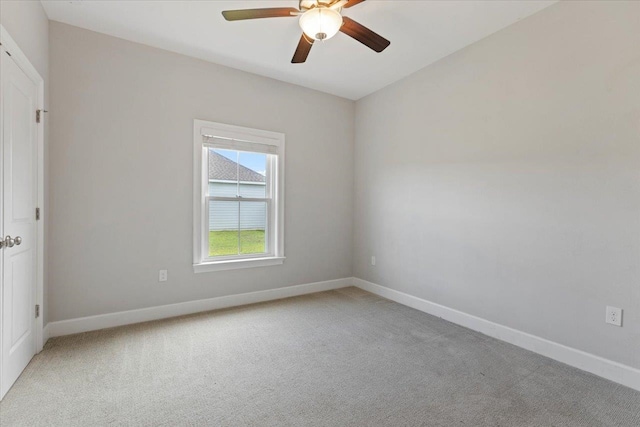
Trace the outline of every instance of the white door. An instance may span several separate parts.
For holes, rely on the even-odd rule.
[[[8,391],[36,352],[36,324],[35,311],[36,291],[37,233],[35,211],[37,200],[37,133],[36,114],[38,88],[5,52],[0,49],[2,102],[0,107],[2,123],[1,166],[2,181],[0,235],[4,245],[0,251],[2,262],[1,324],[0,333],[1,348],[0,385],[0,399]]]

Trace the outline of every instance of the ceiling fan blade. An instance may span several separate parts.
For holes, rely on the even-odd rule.
[[[345,4],[347,4],[349,0],[337,0],[328,7],[331,9],[335,9],[333,10],[340,8],[345,7]]]
[[[339,30],[344,33],[379,53],[385,49],[390,45],[390,41],[381,36],[376,33],[353,20],[347,17],[343,17],[343,25]]]
[[[261,9],[253,9],[235,10],[223,11],[222,14],[227,21],[231,21],[252,19],[295,16],[301,12],[294,8],[263,8]]]
[[[342,7],[347,8],[349,8],[355,6],[360,3],[364,2],[366,0],[348,0],[348,3]]]
[[[301,37],[296,50],[294,54],[291,63],[304,63],[306,60],[313,44],[313,40],[309,40],[305,34],[303,33]]]

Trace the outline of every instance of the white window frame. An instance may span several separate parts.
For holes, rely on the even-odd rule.
[[[284,263],[284,175],[285,135],[281,133],[254,129],[195,119],[194,124],[194,137],[193,226],[193,267],[195,273],[277,265]],[[252,152],[264,152],[270,154],[267,164],[269,180],[266,184],[272,200],[267,205],[267,230],[265,234],[268,248],[266,254],[237,255],[229,256],[209,257],[208,253],[209,237],[209,217],[207,209],[211,197],[208,193],[208,157],[204,154],[209,147]],[[245,198],[224,198],[233,201],[252,201]],[[205,137],[209,137],[209,141],[205,143]],[[211,143],[212,137],[216,141]]]

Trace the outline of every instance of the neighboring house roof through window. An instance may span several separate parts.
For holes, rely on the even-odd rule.
[[[242,165],[240,165],[232,160],[216,152],[211,148],[209,149],[208,164],[209,180],[237,181],[239,172],[239,181],[244,182],[265,182],[265,177],[259,173]]]

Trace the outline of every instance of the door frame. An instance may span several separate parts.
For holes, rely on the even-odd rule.
[[[40,307],[40,316],[36,318],[35,327],[36,353],[40,352],[44,346],[45,340],[43,323],[44,303],[44,219],[42,214],[44,203],[44,126],[45,121],[44,114],[41,113],[40,123],[36,125],[37,139],[37,206],[41,211],[41,216],[36,225],[36,302]],[[0,54],[5,55],[9,52],[12,59],[18,66],[37,87],[37,109],[44,110],[44,81],[27,57],[10,35],[4,26],[0,25]],[[3,104],[0,100],[0,153],[4,149],[3,132],[4,124],[1,112]],[[2,165],[0,162],[0,189],[3,185],[3,178]],[[0,276],[0,302],[2,297],[4,284]],[[5,231],[0,223],[0,231],[3,237]],[[0,368],[2,365],[2,352],[0,352]],[[2,327],[2,316],[0,316],[0,331]],[[3,270],[2,259],[0,256],[0,265]],[[0,198],[0,209],[3,202]],[[36,112],[34,111],[34,122]]]

